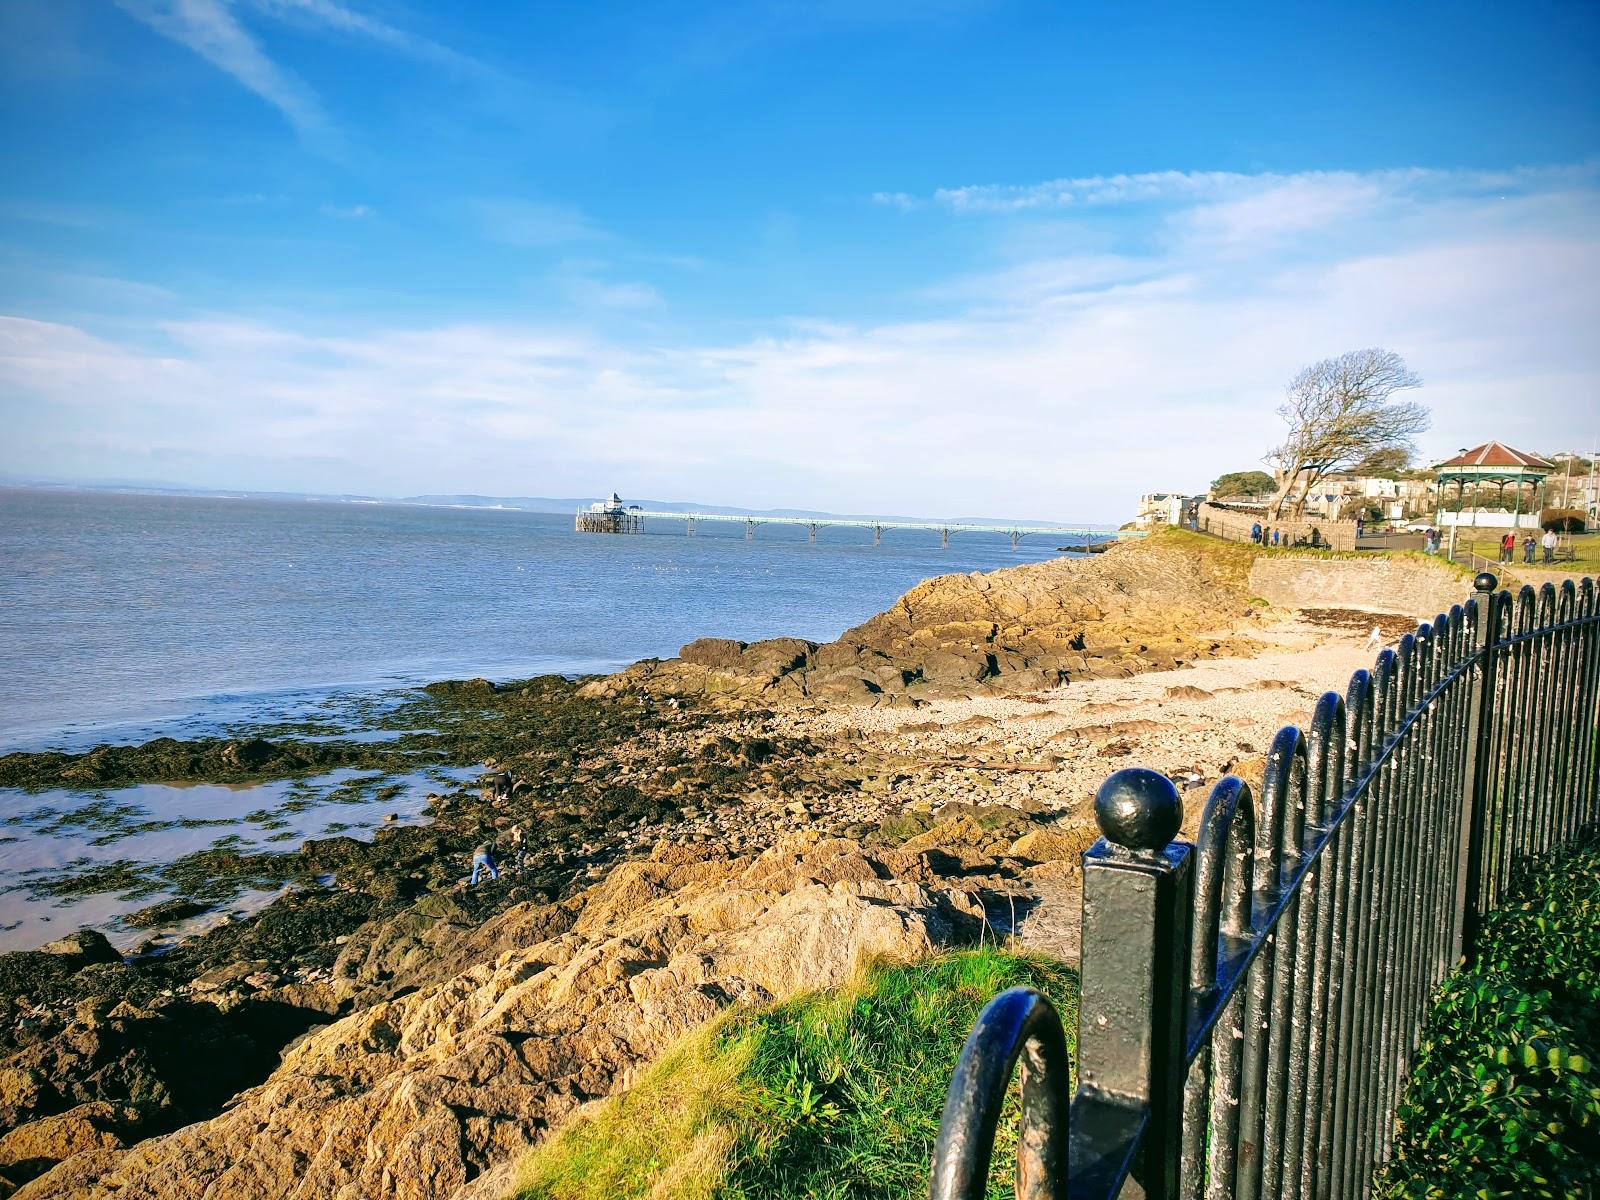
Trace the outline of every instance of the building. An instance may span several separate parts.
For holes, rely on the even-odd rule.
[[[1183,519],[1183,514],[1190,498],[1184,493],[1148,493],[1140,496],[1134,522],[1141,529],[1164,524],[1179,525]]]
[[[1458,454],[1433,468],[1437,482],[1437,525],[1462,527],[1537,530],[1540,526],[1540,511],[1545,502],[1544,482],[1556,469],[1552,462],[1493,441]]]
[[[642,532],[643,518],[638,506],[625,506],[618,493],[614,492],[606,499],[592,503],[587,509],[581,510],[576,514],[575,525],[576,532],[605,533],[629,533],[636,534]]]

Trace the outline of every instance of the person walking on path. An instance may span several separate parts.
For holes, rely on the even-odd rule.
[[[1251,528],[1251,541],[1256,544],[1260,544],[1262,540],[1262,525],[1258,522],[1254,522]]]
[[[1553,529],[1547,529],[1541,539],[1541,545],[1543,549],[1543,564],[1554,564],[1554,552],[1558,543],[1558,537]]]
[[[469,888],[475,887],[482,872],[487,871],[492,881],[498,881],[499,873],[494,859],[492,842],[486,841],[475,849],[472,860],[472,873]]]
[[[1515,536],[1513,532],[1508,531],[1501,540],[1499,561],[1503,563],[1510,563],[1514,561],[1515,541]]]
[[[1525,564],[1533,564],[1535,560],[1536,541],[1530,532],[1525,537],[1523,542],[1524,560]]]

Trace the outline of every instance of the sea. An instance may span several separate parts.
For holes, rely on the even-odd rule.
[[[932,575],[993,569],[1060,555],[1060,538],[1033,534],[1015,552],[1003,534],[960,533],[945,548],[933,530],[888,530],[876,546],[870,529],[824,526],[813,544],[804,526],[761,525],[749,540],[742,524],[701,522],[691,538],[681,521],[649,521],[638,535],[578,534],[572,516],[506,508],[0,489],[0,753],[208,735],[315,714],[322,721],[383,695],[438,679],[605,673],[646,657],[669,657],[694,637],[833,639]],[[250,824],[245,815],[276,808],[283,787],[149,787],[90,793],[0,791],[0,950],[32,944],[83,922],[116,933],[116,921],[134,902],[105,897],[41,900],[36,884],[51,874],[121,859],[164,861],[224,840],[243,849],[344,828],[356,833],[389,815],[386,805],[309,807],[285,831],[281,822]],[[449,781],[418,778],[398,818],[418,818],[426,791]],[[107,810],[119,812],[126,838],[86,835]]]
[[[748,541],[742,524],[701,522],[691,538],[680,521],[649,522],[639,535],[577,534],[571,516],[509,509],[0,489],[0,750],[78,747],[279,715],[318,695],[389,688],[458,677],[518,678],[542,673],[581,674],[612,671],[644,657],[672,655],[696,636],[723,636],[749,641],[788,634],[825,642],[873,615],[919,581],[944,573],[987,570],[1058,555],[1058,538],[1027,536],[1016,553],[1002,534],[956,534],[946,549],[932,530],[889,530],[875,546],[870,528],[824,527],[813,545],[802,526],[761,525]]]

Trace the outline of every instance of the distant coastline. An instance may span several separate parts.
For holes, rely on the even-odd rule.
[[[0,477],[0,490],[163,496],[185,498],[384,505],[569,514],[605,497],[598,494],[583,497],[493,496],[470,494],[420,494],[393,498],[352,493],[311,493],[191,487],[174,484],[121,481],[69,482]],[[954,524],[986,524],[1009,523],[1023,528],[1062,525],[1066,520],[1032,517],[846,512],[791,508],[761,509],[703,502],[629,498],[629,502],[651,510],[763,517],[903,521],[940,521]],[[1115,522],[1095,521],[1087,523],[1115,529]]]

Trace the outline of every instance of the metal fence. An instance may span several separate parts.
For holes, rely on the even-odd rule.
[[[967,1041],[951,1084],[933,1164],[932,1200],[979,1200],[987,1186],[994,1135],[1016,1066],[1023,1077],[1015,1195],[1024,1199],[1360,1197],[1391,1149],[1394,1116],[1433,991],[1471,948],[1480,915],[1499,904],[1517,863],[1574,837],[1600,819],[1600,621],[1594,580],[1510,594],[1487,572],[1475,580],[1476,595],[1406,638],[1316,704],[1308,732],[1286,726],[1272,743],[1260,796],[1231,776],[1212,789],[1195,844],[1173,840],[1181,824],[1181,799],[1166,777],[1137,767],[1111,776],[1094,800],[1103,837],[1085,856],[1076,1091],[1070,1091],[1063,1028],[1048,999],[1025,988],[1002,993],[984,1011]]]

